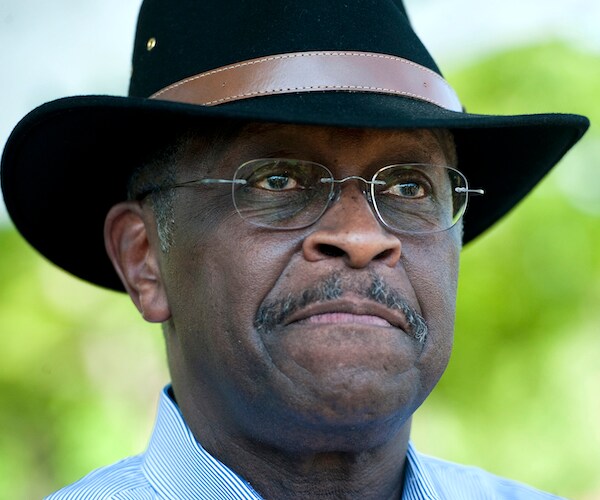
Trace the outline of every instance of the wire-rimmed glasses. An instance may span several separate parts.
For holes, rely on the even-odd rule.
[[[151,191],[184,187],[231,184],[233,203],[237,211],[243,219],[257,226],[282,230],[298,229],[308,227],[317,221],[337,198],[344,183],[354,180],[364,185],[363,191],[379,220],[391,230],[415,234],[427,234],[446,230],[455,225],[465,212],[469,194],[484,194],[482,189],[469,189],[466,177],[453,167],[417,163],[388,165],[381,168],[368,180],[358,176],[351,176],[336,180],[328,167],[312,161],[282,158],[266,158],[247,161],[238,167],[232,179],[197,179],[160,187]]]

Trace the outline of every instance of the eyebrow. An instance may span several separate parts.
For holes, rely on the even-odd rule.
[[[391,148],[380,155],[381,160],[376,162],[378,167],[396,164],[425,164],[444,165],[451,166],[447,152],[440,146],[434,149],[424,147],[421,143],[397,148]]]
[[[292,138],[288,132],[280,134],[281,130],[285,131],[286,124],[251,122],[242,126],[240,131],[229,143],[230,148],[219,155],[220,159],[231,153],[235,153],[239,146],[249,146],[247,140],[257,135],[262,135],[265,141],[259,144],[248,141],[251,145],[246,151],[254,158],[263,157],[272,158],[281,157],[314,161],[330,166],[311,145],[310,136],[302,135]],[[392,141],[385,141],[389,145],[381,149],[381,153],[364,167],[371,168],[380,168],[387,165],[403,163],[428,163],[456,167],[453,140],[451,133],[446,134],[444,129],[413,129],[416,134],[413,140],[395,147]],[[448,139],[452,140],[450,144]]]

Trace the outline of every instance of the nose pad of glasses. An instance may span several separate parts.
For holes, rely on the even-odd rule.
[[[339,189],[334,189],[329,193],[328,200],[328,205],[334,203],[338,201],[340,196],[340,189],[338,188]]]
[[[343,186],[347,181],[357,179],[355,180],[361,181],[361,184],[365,185],[360,189],[369,203],[372,204],[372,197],[371,192],[369,188],[370,182],[365,180],[361,177],[356,176],[352,176],[334,182],[334,187],[330,193],[328,199],[328,205],[336,202],[340,199]]]

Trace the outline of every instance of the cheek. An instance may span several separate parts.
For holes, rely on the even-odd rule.
[[[185,348],[195,349],[193,344],[204,343],[203,348],[215,357],[238,356],[253,355],[257,348],[253,332],[253,325],[256,313],[261,303],[285,270],[287,264],[300,244],[290,235],[261,230],[236,217],[227,218],[216,223],[213,217],[209,225],[197,222],[210,222],[205,218],[195,220],[193,226],[182,227],[175,235],[172,252],[169,256],[168,279],[173,286],[170,291],[174,323],[178,333],[187,332],[181,341],[191,345]],[[219,332],[218,336],[211,335],[201,339],[205,332]]]
[[[406,261],[406,268],[418,299],[421,310],[429,328],[427,344],[419,361],[424,384],[431,390],[441,376],[446,367],[450,357],[453,339],[460,249],[460,244],[452,233],[444,233],[432,237],[428,245],[404,246]]]
[[[278,235],[250,226],[244,230],[230,235],[220,234],[211,245],[211,250],[205,259],[210,262],[211,272],[209,278],[214,288],[221,291],[222,296],[217,298],[235,307],[236,320],[252,323],[260,305],[283,274],[299,245],[294,240],[282,238]]]
[[[247,418],[250,411],[261,414],[272,392],[277,392],[277,382],[273,380],[273,366],[263,340],[254,327],[255,316],[261,304],[285,271],[298,245],[289,239],[284,241],[250,227],[237,231],[219,231],[190,248],[192,258],[181,267],[182,293],[193,290],[197,297],[177,296],[183,304],[180,317],[175,317],[175,339],[181,360],[179,380],[184,380],[197,400],[212,401],[215,408],[220,408],[221,418],[241,421]],[[256,400],[266,402],[255,407]]]

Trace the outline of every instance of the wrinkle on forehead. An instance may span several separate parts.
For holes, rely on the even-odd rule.
[[[437,150],[441,149],[447,165],[455,167],[457,163],[456,149],[452,133],[447,129],[403,129],[349,128],[303,125],[266,123],[249,123],[243,127],[241,132],[234,142],[242,143],[253,139],[258,136],[266,137],[271,136],[283,139],[291,138],[298,143],[299,147],[312,145],[316,143],[325,144],[333,148],[351,145],[367,140],[375,144],[381,144],[382,152],[396,141],[401,140],[423,158],[429,158]]]

